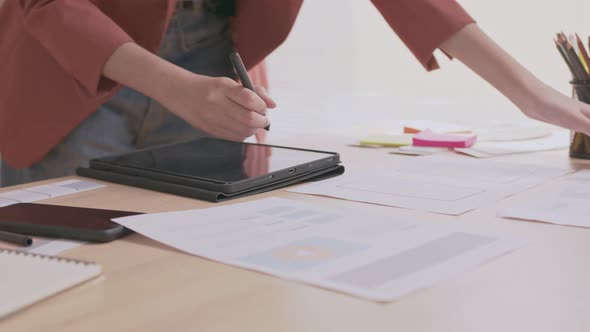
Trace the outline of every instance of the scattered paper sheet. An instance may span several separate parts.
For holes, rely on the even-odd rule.
[[[17,190],[0,193],[0,207],[21,203],[36,202],[42,200],[100,188],[105,186],[94,182],[74,179],[55,183],[27,188],[22,190]],[[67,250],[72,249],[83,244],[83,242],[64,240],[49,239],[34,237],[32,246],[28,247],[17,246],[6,243],[0,241],[0,249],[10,249],[39,254],[48,255],[56,255]]]
[[[290,192],[331,197],[361,202],[453,215],[458,215],[480,207],[494,203],[504,198],[535,186],[553,178],[573,172],[572,170],[529,165],[502,163],[467,158],[455,159],[449,157],[425,156],[418,159],[398,160],[377,166],[368,171],[350,171],[338,177],[302,185],[289,190]]]
[[[551,136],[555,130],[550,126],[536,122],[528,122],[522,123],[497,123],[493,125],[477,129],[473,132],[477,135],[480,142],[487,141],[513,141],[532,140],[544,138]]]
[[[134,216],[115,219],[114,221],[143,235],[185,252],[224,263],[263,272],[288,279],[295,280],[377,301],[390,301],[476,266],[492,258],[518,248],[522,243],[512,240],[500,239],[492,236],[460,232],[438,226],[397,220],[391,215],[373,215],[357,210],[345,213],[339,210],[323,208],[317,205],[277,198],[271,198],[257,201],[206,209]]]
[[[8,200],[12,200],[16,203],[28,203],[37,201],[50,198],[52,197],[50,195],[33,192],[22,190],[17,190],[13,191],[7,192],[0,194],[0,199]]]
[[[570,141],[570,133],[566,131],[558,131],[545,138],[519,141],[493,141],[479,142],[469,148],[456,148],[455,151],[475,157],[480,158],[484,158],[512,154],[546,151],[568,148]]]
[[[414,146],[405,146],[399,148],[396,150],[390,152],[390,154],[395,154],[415,156],[423,156],[432,155],[438,153],[447,152],[450,150],[447,148],[428,147]]]
[[[69,180],[40,186],[30,187],[20,190],[16,190],[0,193],[0,206],[5,206],[18,203],[22,203],[35,202],[40,200],[72,194],[76,193],[100,188],[105,186],[94,182],[81,180]]]
[[[453,123],[446,122],[442,121],[424,120],[403,120],[399,122],[403,128],[403,132],[411,134],[420,132],[430,128],[433,132],[442,133],[468,133],[472,131],[472,129],[468,127]],[[397,130],[392,130],[392,132],[397,132]]]
[[[12,205],[18,203],[20,202],[13,199],[4,198],[0,197],[0,207],[2,207]]]
[[[528,201],[502,210],[498,211],[497,215],[501,217],[534,221],[590,228],[590,170],[585,170],[568,176],[545,188],[543,191],[532,194]]]

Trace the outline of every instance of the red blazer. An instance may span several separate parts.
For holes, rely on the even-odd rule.
[[[6,0],[0,11],[0,153],[6,162],[14,167],[28,167],[41,158],[76,126],[116,93],[117,84],[101,76],[102,68],[115,49],[124,43],[132,41],[152,51],[157,51],[177,0]],[[371,0],[376,7],[421,63],[429,70],[439,68],[432,52],[452,35],[474,20],[453,0]],[[235,42],[248,68],[256,65],[285,40],[293,25],[303,0],[237,0],[237,14],[233,25]],[[326,12],[326,17],[338,14]]]

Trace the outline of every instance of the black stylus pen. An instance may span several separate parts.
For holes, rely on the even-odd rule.
[[[230,60],[244,87],[256,93],[253,85],[248,75],[247,71],[239,54],[237,51],[233,51],[230,55]],[[263,129],[269,131],[270,127],[270,123],[268,126]]]
[[[28,246],[32,245],[33,241],[31,237],[24,235],[12,233],[8,232],[0,231],[0,241],[3,241],[15,244],[24,246]]]

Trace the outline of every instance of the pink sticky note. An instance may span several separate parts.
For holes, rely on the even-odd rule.
[[[430,130],[425,130],[415,135],[413,139],[413,146],[434,147],[457,148],[467,148],[473,146],[477,140],[477,136],[473,135],[467,136],[463,135],[441,134],[433,132]]]

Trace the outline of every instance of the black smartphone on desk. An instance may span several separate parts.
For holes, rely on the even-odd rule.
[[[20,203],[0,208],[0,230],[27,235],[95,242],[108,242],[132,233],[128,229],[111,221],[110,219],[140,214],[135,212],[51,205],[31,203]]]

